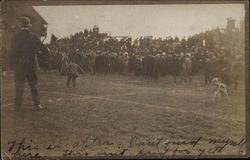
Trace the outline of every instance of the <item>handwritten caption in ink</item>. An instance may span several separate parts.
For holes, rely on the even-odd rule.
[[[224,139],[214,138],[206,139],[202,137],[198,137],[191,140],[182,140],[174,139],[174,137],[166,138],[160,137],[152,139],[146,139],[141,137],[135,136],[129,137],[126,141],[120,142],[112,142],[112,140],[106,140],[102,137],[87,136],[80,140],[73,142],[68,145],[53,142],[43,146],[36,144],[34,140],[24,138],[20,140],[12,140],[8,141],[8,154],[14,157],[29,158],[42,158],[51,156],[52,153],[56,154],[61,157],[77,157],[100,156],[148,156],[173,157],[179,155],[185,156],[186,155],[202,156],[207,155],[215,155],[226,154],[228,150],[235,150],[240,153],[244,153],[244,149],[246,141],[244,138],[237,141],[229,139]]]

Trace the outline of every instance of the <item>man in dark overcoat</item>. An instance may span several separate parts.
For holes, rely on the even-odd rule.
[[[18,25],[20,30],[15,34],[14,35],[11,42],[11,46],[12,52],[11,50],[10,67],[14,70],[15,84],[15,105],[14,110],[16,111],[20,111],[21,109],[22,100],[25,83],[26,79],[28,83],[31,90],[31,94],[33,103],[36,108],[40,110],[44,109],[40,103],[40,102],[37,85],[38,77],[37,72],[39,69],[38,58],[39,54],[48,54],[48,50],[47,49],[39,39],[29,30],[31,26],[31,22],[29,18],[25,16],[23,16],[18,19]]]

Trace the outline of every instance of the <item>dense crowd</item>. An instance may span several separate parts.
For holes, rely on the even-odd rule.
[[[98,28],[94,26],[93,30],[85,30],[65,38],[52,40],[48,47],[50,51],[50,57],[46,60],[44,65],[46,71],[57,70],[63,74],[64,74],[64,69],[71,59],[87,72],[103,74],[107,75],[112,73],[127,74],[133,74],[137,76],[145,76],[156,80],[161,76],[172,75],[176,83],[176,76],[180,76],[181,82],[187,81],[191,81],[191,75],[198,74],[203,74],[205,78],[205,83],[210,83],[212,77],[221,77],[228,84],[232,83],[232,77],[239,77],[242,75],[241,70],[243,61],[242,51],[236,48],[230,48],[222,41],[220,37],[225,37],[225,33],[221,33],[218,28],[208,32],[195,35],[186,39],[167,37],[165,39],[159,38],[154,38],[150,36],[141,37],[133,40],[131,37],[113,37],[106,34],[100,33]],[[211,35],[215,36],[215,34],[219,35],[219,40],[211,39]]]

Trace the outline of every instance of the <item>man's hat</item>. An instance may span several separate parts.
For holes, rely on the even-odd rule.
[[[30,18],[26,16],[22,16],[18,18],[19,22],[21,23],[21,27],[31,27],[32,26]]]
[[[186,53],[186,56],[191,57],[191,54],[190,53]]]
[[[159,54],[154,55],[158,58],[160,58],[162,56]]]
[[[164,52],[163,51],[162,56],[166,56],[166,53]]]

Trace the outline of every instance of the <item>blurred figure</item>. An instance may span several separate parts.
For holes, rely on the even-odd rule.
[[[210,69],[212,69],[212,63],[210,59],[208,58],[207,57],[204,61],[204,70],[205,84],[211,84],[212,76],[212,72],[214,72]]]
[[[192,79],[191,75],[192,67],[191,53],[190,55],[190,53],[186,53],[186,54],[183,59],[181,71],[181,84],[184,80],[184,82],[187,82],[187,79],[190,83]]]
[[[60,71],[61,75],[64,75],[65,73],[65,69],[68,64],[68,60],[69,62],[68,58],[69,60],[68,55],[65,54],[67,53],[63,53],[61,58],[60,67]]]
[[[84,72],[83,69],[72,60],[71,59],[68,65],[67,65],[65,69],[65,73],[67,73],[67,87],[69,87],[69,84],[71,80],[73,84],[74,89],[76,86],[76,79],[79,75],[79,71],[78,71],[79,69],[82,73]]]
[[[238,80],[242,78],[242,76],[244,73],[243,71],[242,73],[243,66],[244,66],[240,57],[236,57],[235,61],[233,62],[231,70],[232,74],[233,83],[234,85],[234,89],[237,90],[238,86]]]
[[[44,69],[45,74],[46,73],[48,73],[46,72],[51,73],[52,65],[52,56],[50,53],[47,58],[46,56],[45,62],[44,62],[45,64]]]

